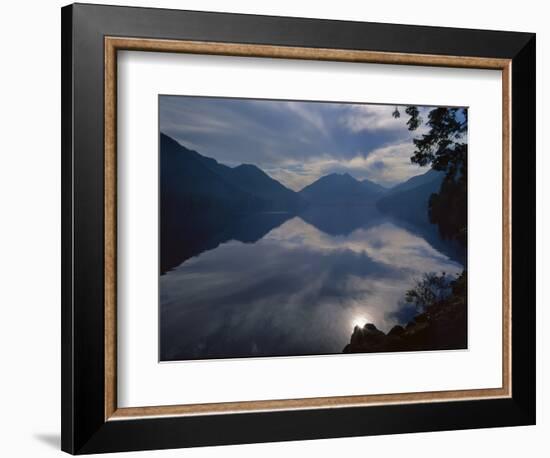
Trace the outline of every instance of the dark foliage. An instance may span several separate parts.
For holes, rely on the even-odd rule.
[[[418,108],[415,106],[408,106],[405,111],[410,117],[408,121],[407,122],[408,129],[412,131],[419,127],[422,122],[422,118],[420,117]]]
[[[445,177],[438,192],[431,195],[429,202],[429,213],[430,221],[438,225],[441,235],[445,238],[457,240],[465,246],[467,237],[467,157],[468,147],[466,138],[468,122],[468,113],[466,108],[452,108],[438,107],[430,111],[426,123],[429,128],[429,132],[414,140],[415,150],[411,158],[411,162],[424,166],[431,165],[432,169],[444,172]],[[409,130],[416,130],[422,123],[418,108],[414,106],[408,106],[405,111],[409,116],[407,123]]]
[[[445,299],[451,292],[453,279],[444,272],[440,275],[433,273],[426,273],[421,280],[418,280],[413,288],[407,291],[405,295],[405,301],[413,305],[419,313],[428,307],[439,301]]]

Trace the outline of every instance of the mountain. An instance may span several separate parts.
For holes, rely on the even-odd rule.
[[[160,268],[163,273],[175,267],[188,258],[199,254],[229,240],[252,241],[259,239],[273,228],[283,223],[306,204],[298,194],[285,187],[253,165],[243,165],[233,168],[226,166],[183,146],[169,136],[161,133],[160,138]]]
[[[389,189],[389,193],[394,193],[396,192],[409,190],[428,183],[432,183],[437,180],[440,184],[445,174],[445,172],[429,169],[426,173],[419,175],[413,177]]]
[[[250,211],[260,209],[262,205],[261,199],[243,190],[236,187],[222,177],[217,169],[219,165],[216,161],[202,156],[196,152],[187,149],[168,136],[161,134],[160,145],[160,160],[161,214],[162,218],[178,213],[191,213],[199,209],[216,210],[226,212]]]
[[[428,205],[431,194],[438,192],[444,177],[446,173],[433,170],[429,170],[426,174],[413,177],[391,189],[377,201],[377,207],[382,211],[393,215],[405,220],[421,224],[429,223],[428,212]]]
[[[270,177],[257,166],[248,164],[243,164],[234,168],[229,168],[228,178],[234,185],[254,194],[270,204],[273,210],[295,210],[304,206],[305,203],[297,193],[287,188],[276,180]]]
[[[380,195],[384,188],[366,180],[363,183],[357,180],[347,173],[341,174],[334,173],[322,177],[311,184],[302,189],[299,193],[305,200],[312,204],[319,205],[359,205],[372,202]]]
[[[229,167],[185,147],[162,132],[160,136],[161,195],[162,203],[176,211],[207,210],[214,209],[225,212],[246,214],[262,211],[294,211],[305,205],[300,196],[270,177],[256,166],[244,164],[234,168]]]
[[[373,194],[377,194],[380,195],[388,191],[388,189],[382,186],[367,179],[364,179],[360,181],[360,182],[364,188],[373,193]]]

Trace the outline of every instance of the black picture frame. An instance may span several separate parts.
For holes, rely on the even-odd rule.
[[[535,34],[524,33],[264,16],[80,4],[62,7],[62,394],[62,450],[75,454],[357,436],[536,424],[535,379],[535,206]],[[109,421],[105,420],[104,227],[104,40],[106,36],[129,37],[372,51],[384,52],[511,59],[512,153],[512,350],[511,354],[512,394],[511,398],[419,403],[210,415],[164,417]]]

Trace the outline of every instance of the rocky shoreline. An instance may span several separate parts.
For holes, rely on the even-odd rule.
[[[381,352],[433,350],[467,349],[467,315],[466,276],[464,272],[461,277],[454,282],[451,295],[447,298],[427,306],[425,310],[414,317],[406,326],[396,325],[386,334],[380,330],[372,323],[367,323],[364,327],[355,326],[349,344],[343,349],[343,353],[358,353]]]

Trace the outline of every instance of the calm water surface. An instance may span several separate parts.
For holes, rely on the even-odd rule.
[[[404,294],[425,272],[446,272],[453,275],[461,272],[463,261],[457,250],[440,240],[434,227],[419,229],[381,215],[372,208],[359,208],[341,211],[324,208],[311,210],[301,216],[257,215],[244,219],[222,238],[217,233],[215,246],[186,260],[160,277],[160,311],[161,361],[233,357],[299,355],[340,353],[349,340],[354,326],[369,321],[385,332],[397,323],[406,323],[414,312],[402,302]],[[255,227],[261,228],[259,237],[241,236],[240,231],[250,235]]]

